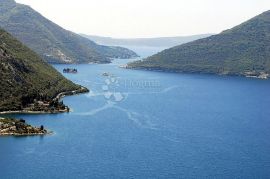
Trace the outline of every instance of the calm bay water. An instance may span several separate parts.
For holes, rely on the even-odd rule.
[[[78,75],[66,74],[68,78],[75,82],[91,89],[91,93],[63,98],[65,103],[73,109],[69,114],[46,115],[14,115],[26,119],[28,123],[38,126],[43,125],[54,132],[54,135],[39,137],[0,137],[0,178],[34,178],[130,178],[268,178],[270,174],[270,97],[269,93],[270,81],[233,77],[225,77],[209,75],[201,75],[179,74],[129,70],[117,68],[128,60],[116,60],[113,64],[99,65],[58,65],[54,66],[60,71],[66,67],[76,67],[79,71]],[[143,55],[153,53],[153,48],[138,52]],[[108,72],[111,76],[102,76],[103,72]]]

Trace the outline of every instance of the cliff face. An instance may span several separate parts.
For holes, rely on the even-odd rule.
[[[270,10],[259,15],[240,25],[216,35],[178,46],[165,50],[142,61],[135,62],[128,65],[129,68],[141,68],[148,69],[181,72],[204,73],[224,74],[235,75],[240,75],[266,78],[270,72]]]
[[[38,55],[13,37],[5,31],[0,29],[0,98],[0,111],[16,110],[20,110],[26,105],[33,102],[34,100],[45,99],[53,99],[57,94],[61,92],[77,90],[81,89],[81,86],[76,85],[70,81],[65,78],[52,67],[42,60]]]
[[[109,63],[111,58],[132,58],[138,55],[134,52],[125,48],[120,48],[116,49],[113,47],[98,45],[92,41],[79,35],[64,29],[44,17],[29,6],[18,4],[13,0],[0,0],[0,26],[33,50],[42,57],[45,61],[52,63]]]

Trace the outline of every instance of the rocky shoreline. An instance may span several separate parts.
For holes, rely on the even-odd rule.
[[[7,118],[0,118],[0,136],[27,136],[42,135],[51,134],[51,132],[50,132],[45,129],[44,130],[44,126],[36,127],[34,127],[26,123],[25,120],[21,119],[19,120]]]
[[[56,97],[49,102],[47,101],[37,101],[36,100],[34,104],[30,104],[25,108],[21,110],[15,111],[4,111],[0,112],[0,114],[51,114],[69,112],[70,109],[61,102],[59,102],[60,99],[66,96],[74,95],[89,92],[88,88],[82,87],[81,88],[77,90],[59,93]],[[53,133],[48,131],[42,126],[38,127],[34,127],[26,123],[25,120],[21,119],[20,120],[8,118],[1,118],[0,116],[0,136],[27,136],[44,135]]]

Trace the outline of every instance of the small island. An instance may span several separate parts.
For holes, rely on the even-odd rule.
[[[45,129],[44,130],[44,126],[36,127],[34,127],[26,123],[25,120],[21,119],[20,120],[7,118],[0,118],[0,136],[25,136],[44,135],[52,133],[50,132]]]
[[[65,68],[64,70],[63,68],[63,73],[70,73],[74,74],[78,73],[78,70],[74,68]]]

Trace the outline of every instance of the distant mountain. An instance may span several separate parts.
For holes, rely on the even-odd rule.
[[[140,68],[154,70],[172,71],[179,72],[212,73],[217,74],[240,75],[265,78],[270,72],[270,10],[260,15],[255,17],[248,21],[240,25],[216,35],[178,46],[163,51],[146,59],[129,64],[127,68]]]
[[[205,34],[189,36],[168,37],[152,38],[138,38],[124,39],[120,39],[108,37],[95,36],[80,34],[83,36],[99,44],[103,45],[107,45],[116,46],[116,45],[123,46],[139,46],[158,47],[171,47],[189,42],[210,36],[214,34]]]
[[[111,58],[132,58],[136,56],[136,53],[125,48],[117,47],[100,46],[86,38],[82,37],[79,35],[64,29],[47,19],[37,12],[28,6],[16,3],[14,0],[0,0],[0,27],[1,27],[10,33],[37,53],[48,62],[55,63],[88,63],[92,62],[99,63],[107,63],[111,61]]]
[[[65,78],[52,67],[42,60],[36,53],[32,51],[14,38],[8,33],[1,29],[0,30],[0,97],[0,111],[16,110],[20,110],[26,105],[30,103],[42,96],[43,98],[52,99],[58,94],[62,92],[77,90],[81,89],[81,86],[76,85],[70,81]]]

